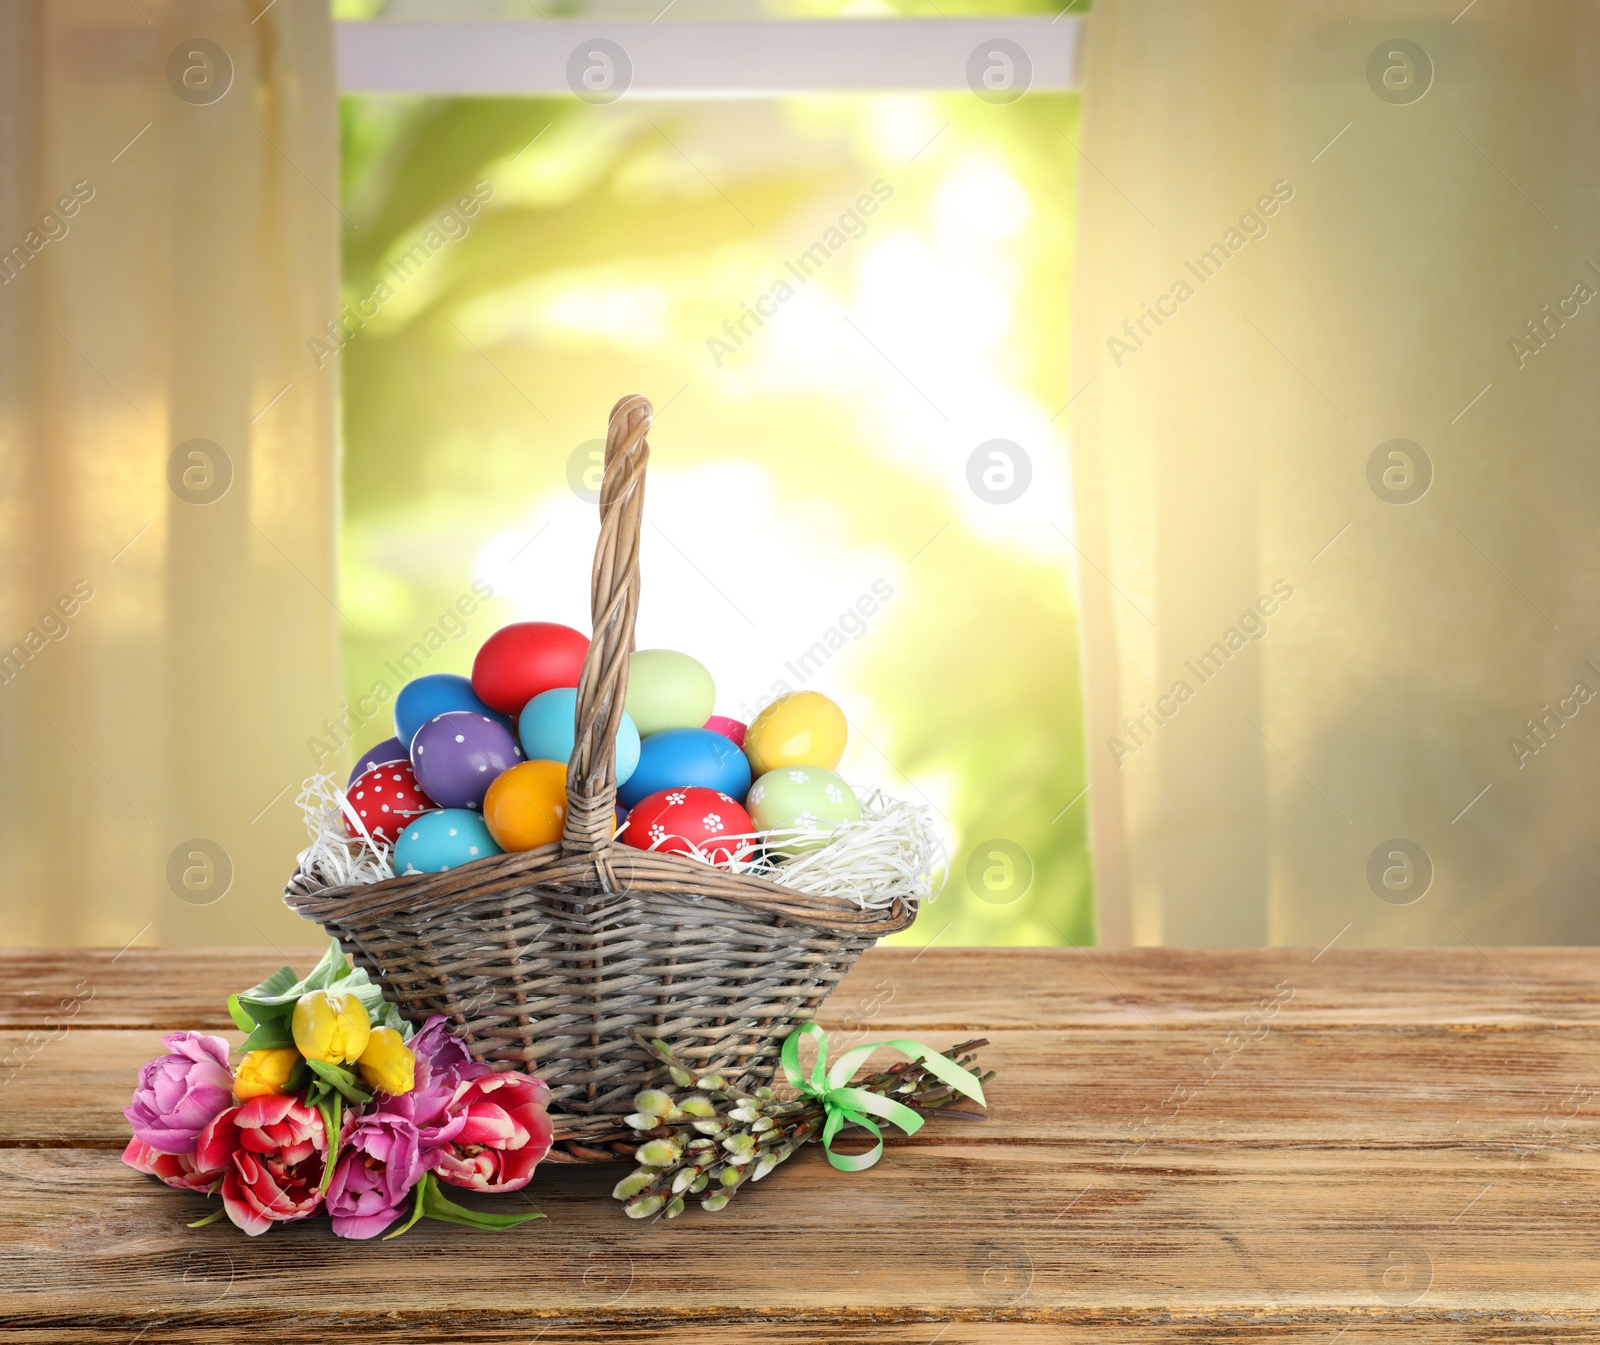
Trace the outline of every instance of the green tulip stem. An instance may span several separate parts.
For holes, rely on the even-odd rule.
[[[330,1183],[339,1154],[343,1099],[342,1095],[336,1089],[327,1089],[325,1097],[319,1100],[316,1105],[323,1118],[327,1137],[327,1155],[322,1179],[318,1191],[318,1197],[325,1195]]]
[[[413,1189],[414,1200],[411,1214],[400,1227],[384,1235],[384,1240],[390,1240],[405,1233],[424,1217],[427,1192],[432,1179],[431,1173],[425,1173]]]

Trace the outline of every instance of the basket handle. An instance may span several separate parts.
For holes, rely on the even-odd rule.
[[[561,847],[565,853],[598,853],[612,843],[616,791],[615,741],[624,707],[639,599],[639,552],[646,466],[649,454],[647,436],[653,413],[649,399],[635,394],[618,400],[610,414],[600,499],[601,526],[591,576],[592,639],[582,666],[577,694],[575,747],[568,766],[567,811]]]

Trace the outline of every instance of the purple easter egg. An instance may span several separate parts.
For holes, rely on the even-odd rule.
[[[481,811],[484,796],[496,776],[525,759],[515,736],[501,720],[471,711],[455,711],[441,714],[425,722],[412,739],[411,760],[419,784],[427,795],[443,808],[463,808]]]
[[[361,756],[350,775],[348,787],[353,787],[355,781],[373,765],[386,764],[397,761],[408,761],[408,753],[397,737],[391,737],[369,749]]]

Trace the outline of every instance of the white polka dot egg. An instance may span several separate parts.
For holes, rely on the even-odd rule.
[[[502,853],[479,814],[465,809],[453,808],[429,812],[415,819],[406,826],[395,845],[392,865],[397,875],[445,872],[482,858]]]

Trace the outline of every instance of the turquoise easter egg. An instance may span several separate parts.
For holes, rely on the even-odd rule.
[[[628,686],[625,707],[642,737],[675,728],[700,728],[711,717],[715,706],[715,686],[711,674],[703,665],[689,655],[669,650],[654,649],[637,651],[630,656]]]
[[[804,829],[818,834],[786,840],[772,847],[777,854],[796,855],[820,848],[839,825],[861,819],[861,805],[849,784],[832,771],[812,766],[785,766],[766,772],[752,785],[746,798],[746,807],[758,831]]]
[[[406,826],[394,848],[392,862],[396,874],[445,872],[477,859],[502,853],[501,847],[494,841],[480,815],[469,810],[452,808],[425,813]]]
[[[568,764],[574,748],[577,693],[576,688],[557,688],[543,692],[529,700],[519,716],[518,731],[522,748],[528,760],[549,760]],[[639,732],[631,716],[624,710],[615,740],[616,782],[620,786],[630,778],[639,762],[641,741]]]

